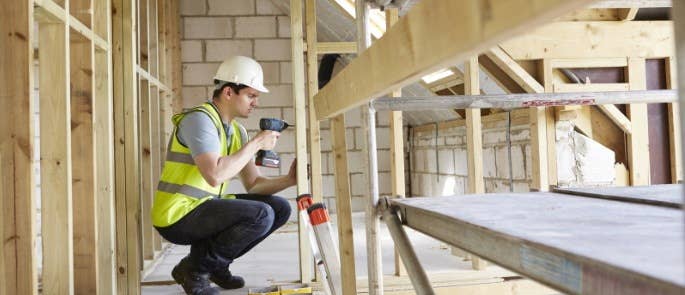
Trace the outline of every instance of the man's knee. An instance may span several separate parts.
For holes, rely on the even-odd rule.
[[[274,222],[275,218],[275,213],[273,209],[268,204],[262,203],[258,203],[257,206],[259,207],[258,214],[254,223],[254,225],[260,229],[265,233],[270,229]]]
[[[275,221],[279,226],[285,223],[289,218],[291,214],[292,209],[288,200],[282,197],[277,196],[273,196],[274,201]]]

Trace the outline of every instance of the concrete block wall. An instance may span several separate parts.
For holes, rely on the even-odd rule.
[[[435,130],[422,132],[414,132],[411,141],[411,196],[440,196],[464,194],[468,192],[468,172],[466,138],[466,128],[462,126],[438,131],[437,136]],[[483,129],[483,168],[485,188],[485,192],[489,193],[500,192],[509,192],[510,188],[509,157],[506,128],[502,127]],[[512,144],[511,151],[513,186],[514,192],[523,192],[528,191],[532,177],[532,170],[530,143],[530,133],[528,125],[512,126],[510,135]]]
[[[259,106],[248,119],[239,120],[247,129],[251,136],[258,132],[258,120],[263,117],[283,118],[289,122],[295,122],[292,95],[290,21],[290,17],[270,0],[181,0],[181,38],[183,73],[183,86],[182,93],[184,107],[194,106],[205,101],[211,96],[213,88],[212,78],[220,63],[227,57],[233,55],[243,55],[252,57],[262,64],[265,75],[265,84],[271,93],[260,95]],[[362,155],[362,145],[365,139],[364,131],[361,127],[362,119],[361,112],[357,109],[346,113],[347,138],[350,175],[353,198],[353,210],[362,212],[364,203],[361,197],[366,194],[365,178],[361,175],[364,169],[360,164],[365,161],[367,155]],[[330,144],[330,131],[328,122],[322,122],[322,162],[324,196],[330,208],[335,209],[334,195],[335,191],[333,172],[334,164]],[[379,127],[378,134],[381,193],[390,194],[388,114],[379,114]],[[260,168],[263,175],[274,176],[287,174],[290,165],[295,156],[295,131],[289,128],[281,136],[276,148],[282,159],[282,166],[280,170]],[[292,187],[279,194],[293,200],[296,196],[296,188]],[[238,180],[234,178],[231,188],[237,193],[245,191]]]

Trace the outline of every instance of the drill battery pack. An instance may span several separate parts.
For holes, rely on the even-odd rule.
[[[280,157],[275,153],[271,151],[260,150],[257,152],[257,156],[255,161],[255,165],[260,166],[272,168],[280,168]]]

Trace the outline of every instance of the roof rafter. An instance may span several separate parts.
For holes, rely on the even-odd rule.
[[[315,106],[318,120],[329,118],[384,94],[395,88],[404,86],[437,69],[462,62],[467,58],[484,51],[504,40],[529,30],[531,26],[543,24],[571,10],[583,7],[593,1],[539,0],[535,1],[525,0],[497,1],[483,2],[478,0],[454,1],[425,0],[419,3],[380,39],[355,59],[324,88],[315,96]]]

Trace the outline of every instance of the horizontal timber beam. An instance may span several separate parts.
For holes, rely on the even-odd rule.
[[[58,21],[65,22],[67,19],[67,12],[60,6],[51,0],[34,0],[35,7],[35,13],[39,15],[42,19],[50,19],[53,21]],[[75,17],[69,14],[69,26],[77,32],[86,38],[93,41],[98,48],[104,50],[109,50],[109,46],[108,42],[94,32]]]
[[[639,91],[617,91],[595,92],[559,93],[515,94],[493,95],[469,95],[447,96],[380,98],[372,100],[371,104],[377,111],[390,110],[414,111],[440,109],[492,108],[507,109],[529,107],[540,107],[582,105],[621,104],[644,103],[669,103],[677,101],[677,92],[673,90],[643,90]]]
[[[627,57],[662,58],[674,55],[674,40],[673,23],[669,21],[609,22],[591,21],[589,22],[558,22],[543,26],[525,35],[501,43],[500,47],[505,51],[515,60],[531,60],[551,58],[582,58]]]
[[[668,7],[672,7],[672,0],[602,0],[595,3],[589,6],[588,8],[649,8]]]
[[[418,3],[383,36],[353,61],[315,96],[314,103],[318,120],[332,117],[405,85],[415,81],[420,77],[438,69],[461,62],[488,49],[510,37],[520,34],[534,26],[545,23],[573,9],[579,8],[592,1],[539,0],[533,6],[527,0],[496,1],[486,5],[477,0],[455,1],[424,0]]]
[[[140,76],[140,78],[148,81],[153,85],[166,92],[171,92],[171,89],[169,88],[155,77],[154,77],[148,72],[143,69],[139,66],[136,66],[136,70],[137,72]]]
[[[356,42],[319,42],[316,44],[317,50],[317,54],[321,54],[338,53],[342,54],[345,53],[357,53],[357,46]]]

